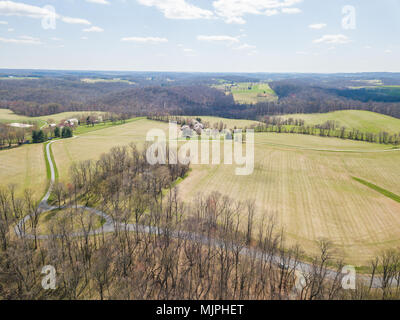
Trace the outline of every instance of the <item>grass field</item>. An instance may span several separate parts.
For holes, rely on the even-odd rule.
[[[37,117],[31,117],[18,115],[7,109],[0,109],[0,122],[22,122],[26,121],[33,122],[38,122],[39,126],[46,124],[46,122],[50,122],[53,121],[57,123],[62,120],[70,118],[81,115],[85,115],[93,113],[100,114],[104,114],[104,112],[81,111],[65,112],[49,115]]]
[[[42,144],[36,144],[32,145],[25,145],[21,147],[0,151],[0,184],[3,188],[10,184],[16,184],[16,189],[17,195],[22,196],[24,188],[29,188],[33,190],[34,194],[37,198],[41,197],[44,193],[47,185],[47,179],[45,162]]]
[[[92,84],[99,83],[120,83],[135,84],[135,82],[118,78],[111,79],[93,78],[84,78],[80,80],[82,81],[81,82]]]
[[[232,87],[231,91],[236,102],[241,103],[254,103],[266,101],[276,100],[276,96],[275,92],[271,89],[267,83],[238,83],[237,85]]]
[[[113,146],[125,146],[132,142],[142,145],[144,144],[146,135],[148,131],[154,128],[159,128],[164,129],[167,134],[169,125],[166,123],[144,119],[139,120],[120,125],[115,126],[101,130],[92,131],[85,134],[79,135],[77,138],[63,139],[52,144],[52,148],[61,181],[68,181],[68,177],[69,169],[72,163],[83,160],[96,160],[104,153],[108,152]]]
[[[235,119],[230,119],[218,117],[208,116],[186,116],[189,118],[197,118],[197,117],[201,118],[202,122],[209,122],[211,128],[212,126],[213,128],[213,124],[222,122],[227,125],[227,129],[241,128],[245,128],[245,127],[249,128],[253,125],[256,125],[260,122],[251,120]]]
[[[256,135],[255,158],[255,172],[249,176],[236,176],[234,172],[236,165],[192,165],[192,170],[188,177],[179,184],[180,196],[187,201],[191,201],[199,193],[219,192],[237,200],[255,199],[258,211],[256,219],[259,223],[264,215],[275,215],[284,231],[288,243],[300,243],[309,253],[316,253],[316,240],[323,238],[327,238],[334,242],[337,249],[336,256],[344,258],[347,263],[363,265],[378,252],[383,249],[400,245],[400,204],[389,197],[354,180],[353,177],[363,179],[395,194],[400,194],[400,151],[380,152],[380,145],[329,138],[301,136],[294,142],[293,135],[261,133]],[[310,149],[322,147],[331,151],[319,151]],[[360,152],[342,152],[333,150],[351,150]]]
[[[281,117],[288,118],[301,119],[305,120],[305,123],[311,125],[321,124],[329,120],[333,120],[338,122],[340,126],[344,126],[350,129],[358,129],[365,132],[369,132],[378,133],[382,131],[385,131],[389,133],[400,133],[400,119],[368,111],[356,110],[345,110],[341,111],[336,111],[327,113],[307,114],[299,114],[285,115]]]
[[[272,101],[277,99],[275,92],[271,89],[268,83],[258,83],[242,82],[231,84],[221,83],[223,84],[215,85],[214,87],[221,90],[224,90],[227,94],[232,93],[234,100],[239,103],[254,104],[258,102]]]

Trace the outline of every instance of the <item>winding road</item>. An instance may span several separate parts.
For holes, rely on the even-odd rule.
[[[92,235],[104,233],[113,233],[116,229],[147,233],[161,234],[165,231],[156,227],[132,224],[125,224],[114,221],[110,216],[103,212],[94,208],[79,205],[77,206],[65,206],[62,208],[72,207],[86,210],[103,218],[105,222],[100,228],[89,231],[78,231],[71,234],[71,236],[76,237],[87,235]],[[55,180],[55,165],[52,160],[50,146],[60,140],[48,142],[45,148],[46,152],[45,156],[49,164],[50,170],[50,181],[48,190],[38,206],[40,214],[59,208],[49,204],[48,201],[54,186]],[[224,245],[221,241],[198,234],[190,232],[180,231],[169,232],[170,237],[184,239],[218,247],[223,247]],[[281,267],[281,260],[279,256],[269,255],[266,256],[256,249],[250,248],[241,248],[240,255],[254,256],[258,259],[264,259],[267,261],[271,261]],[[31,216],[27,215],[17,223],[14,229],[17,236],[32,239],[36,237],[31,234],[25,232],[25,223],[30,220]],[[308,274],[312,272],[313,268],[309,263],[289,261],[286,265],[295,269],[302,274]],[[363,282],[369,286],[371,281],[371,275],[357,275],[357,280]],[[382,284],[382,278],[375,276],[372,282],[372,288],[380,288]],[[37,235],[36,238],[41,240],[50,239],[61,237],[61,235]],[[328,269],[326,274],[329,279],[334,279],[339,275],[336,271]],[[395,286],[400,283],[400,279],[393,278],[389,281],[391,286]]]

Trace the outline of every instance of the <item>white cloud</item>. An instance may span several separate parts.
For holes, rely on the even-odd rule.
[[[96,26],[92,26],[92,27],[84,29],[82,30],[85,32],[101,32],[105,31],[101,28]]]
[[[302,10],[298,8],[283,8],[281,9],[282,13],[289,14],[298,14],[302,12]]]
[[[318,24],[312,24],[308,26],[310,27],[308,28],[315,29],[319,30],[324,28],[328,25],[324,23],[320,23]]]
[[[200,35],[196,37],[199,41],[218,42],[239,43],[237,42],[239,42],[238,38],[230,36],[224,35],[207,35],[209,36],[204,35]]]
[[[347,36],[340,34],[336,34],[338,35],[325,35],[322,37],[313,41],[313,43],[318,43],[337,44],[345,44],[350,42],[351,41]]]
[[[17,44],[28,44],[37,45],[41,44],[41,41],[39,39],[28,36],[21,36],[18,38],[0,38],[0,42],[10,43]]]
[[[372,49],[372,47],[368,45],[363,47],[365,48],[363,49]]]
[[[124,37],[126,38],[122,38],[121,41],[126,42],[146,43],[150,43],[154,44],[159,43],[163,43],[168,42],[168,39],[164,38],[154,37]]]
[[[6,21],[0,21],[0,25],[6,25],[9,23]]]
[[[15,30],[12,28],[8,28],[7,32],[8,31],[9,32],[13,32]]]
[[[53,37],[49,39],[52,39],[50,40],[57,41],[61,41],[62,39],[55,37]]]
[[[304,51],[297,51],[296,54],[299,55],[307,55],[308,53]]]
[[[392,52],[392,50],[388,50],[390,49],[386,50],[385,51],[386,54],[391,54]]]
[[[65,17],[61,17],[61,20],[66,23],[69,24],[78,24],[87,25],[91,25],[91,24],[88,20],[79,18]]]
[[[255,49],[256,47],[257,46],[246,44],[248,43],[245,43],[241,45],[240,46],[235,48],[237,50],[242,50],[251,49]]]
[[[203,9],[194,5],[188,3],[184,0],[137,0],[140,4],[151,7],[155,7],[163,13],[166,18],[173,19],[184,19],[188,20],[193,19],[209,19],[214,16],[211,11]]]
[[[79,38],[82,40],[88,40],[88,37],[82,36],[84,37]]]
[[[302,11],[297,8],[289,8],[303,1],[301,0],[217,0],[212,3],[217,15],[224,19],[225,23],[235,23],[242,24],[246,23],[244,16],[248,14],[260,15],[264,15],[268,16],[275,15],[279,13],[278,9],[281,9],[283,13],[298,13]]]
[[[111,4],[106,0],[86,0],[86,2],[105,5]]]
[[[189,53],[194,52],[194,50],[190,48],[184,48],[183,50],[184,52],[188,52]]]
[[[84,19],[68,17],[61,16],[46,8],[12,1],[0,1],[0,15],[9,16],[17,16],[34,18],[39,19],[51,17],[54,17],[61,20],[66,23],[75,24],[83,24],[90,25],[91,23]]]

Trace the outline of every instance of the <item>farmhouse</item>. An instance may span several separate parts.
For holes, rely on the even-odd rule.
[[[193,137],[192,136],[192,132],[191,128],[187,125],[183,125],[181,128],[181,136],[187,138]]]

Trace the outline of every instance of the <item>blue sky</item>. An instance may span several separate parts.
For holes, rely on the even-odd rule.
[[[400,72],[400,0],[394,0],[214,0],[43,0],[0,1],[0,68],[26,68],[94,70],[167,71],[254,72],[355,72],[378,71]]]

